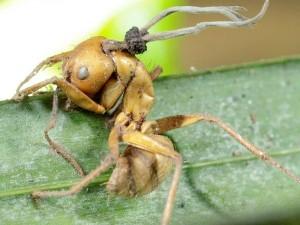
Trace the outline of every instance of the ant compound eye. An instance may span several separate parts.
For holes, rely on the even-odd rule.
[[[78,79],[82,80],[86,79],[89,75],[89,72],[87,67],[85,66],[81,66],[78,72]]]

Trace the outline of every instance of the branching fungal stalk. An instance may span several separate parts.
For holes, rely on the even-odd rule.
[[[239,6],[223,6],[207,7],[185,6],[178,6],[169,8],[163,11],[152,19],[145,25],[140,29],[137,27],[133,27],[126,33],[124,41],[120,42],[118,41],[108,40],[103,43],[103,47],[106,53],[113,50],[128,50],[132,54],[138,54],[142,53],[147,50],[146,43],[159,40],[164,40],[173,38],[192,34],[196,34],[210,27],[222,27],[226,28],[247,27],[253,25],[263,17],[266,12],[269,5],[269,0],[265,0],[265,1],[259,13],[255,16],[251,18],[247,18],[238,12],[245,9]],[[149,29],[164,18],[176,12],[180,12],[193,14],[210,13],[218,13],[227,17],[229,20],[222,21],[202,22],[190,27],[187,27],[174,30],[161,32],[152,34],[149,33]]]

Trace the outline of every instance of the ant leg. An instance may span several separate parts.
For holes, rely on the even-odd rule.
[[[163,216],[161,220],[161,224],[164,225],[168,225],[172,214],[174,203],[176,198],[176,194],[180,178],[182,167],[182,159],[181,155],[178,155],[178,156],[174,158],[175,165],[175,169],[168,195],[167,200],[163,214]]]
[[[171,185],[169,191],[161,222],[162,225],[166,225],[169,224],[174,204],[176,196],[176,192],[178,187],[180,177],[182,168],[182,158],[180,154],[174,150],[172,146],[166,142],[161,140],[159,135],[147,135],[137,131],[132,132],[124,133],[121,138],[126,143],[133,146],[137,147],[142,150],[150,152],[156,154],[160,154],[170,158],[174,161],[175,165],[175,169]],[[163,137],[167,139],[167,137]]]
[[[69,189],[65,191],[35,191],[31,194],[34,199],[38,198],[55,197],[59,197],[73,195],[79,192],[85,187],[89,185],[92,181],[102,173],[106,171],[115,163],[114,158],[112,155],[108,155],[100,165],[94,170],[84,177],[83,177],[81,181],[74,185]]]
[[[217,126],[221,128],[242,145],[253,154],[259,158],[272,166],[295,181],[295,182],[300,183],[300,178],[280,164],[271,157],[265,152],[249,142],[249,141],[242,137],[228,125],[223,122],[218,118],[210,115],[200,114],[196,114],[192,115],[180,115],[168,117],[156,120],[157,124],[157,133],[163,133],[169,130],[179,128],[196,123],[197,122],[204,121],[216,124]]]
[[[52,84],[58,79],[55,77],[51,77],[53,78],[47,79],[31,86],[20,91],[21,90],[17,90],[16,94],[11,98],[16,101],[20,101],[23,100],[24,97],[29,95],[37,91],[41,88],[50,84]]]
[[[35,191],[32,193],[32,197],[36,199],[37,198],[55,197],[72,195],[77,193],[81,191],[84,187],[88,186],[92,181],[102,173],[106,171],[115,163],[119,153],[118,142],[119,144],[119,133],[117,128],[113,128],[109,137],[108,144],[109,142],[109,147],[111,152],[96,169],[90,172],[89,174],[82,178],[82,180],[65,191]]]
[[[62,61],[67,57],[68,57],[71,52],[66,52],[56,55],[52,56],[46,59],[36,66],[32,72],[20,83],[16,90],[16,92],[15,96],[18,96],[20,91],[21,87],[31,79],[44,67],[48,67],[54,64]]]
[[[54,152],[59,155],[67,161],[75,170],[80,176],[84,176],[85,172],[84,171],[80,165],[72,155],[61,145],[53,141],[49,136],[48,132],[56,126],[57,119],[58,103],[58,90],[57,88],[54,92],[53,97],[53,103],[51,115],[49,122],[45,130],[44,129],[44,134],[45,138],[50,146],[50,149]]]
[[[67,96],[73,103],[82,108],[96,113],[103,113],[105,112],[105,108],[101,105],[92,100],[92,99],[85,94],[79,89],[70,83],[63,79],[60,79],[56,77],[51,78],[43,81],[33,85],[18,92],[13,98],[15,100],[21,101],[24,97],[29,95],[37,91],[41,88],[49,84],[54,84],[58,86]]]

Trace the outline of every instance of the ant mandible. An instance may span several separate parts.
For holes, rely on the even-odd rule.
[[[161,70],[158,66],[152,73],[148,73],[144,66],[134,55],[145,51],[147,42],[166,39],[199,32],[209,27],[240,27],[252,25],[264,16],[269,4],[269,0],[265,0],[264,4],[260,12],[255,17],[248,19],[237,12],[242,8],[237,6],[225,7],[202,7],[182,6],[170,8],[160,13],[141,29],[134,27],[127,32],[123,42],[109,40],[103,37],[96,37],[86,40],[70,51],[53,56],[40,63],[26,79],[19,85],[13,99],[19,101],[43,87],[50,84],[54,84],[58,87],[54,92],[52,113],[47,127],[44,132],[45,137],[53,151],[60,155],[73,166],[79,175],[83,176],[82,180],[65,191],[36,191],[32,193],[33,198],[42,198],[54,196],[64,196],[76,194],[89,184],[95,178],[115,164],[116,165],[108,182],[107,187],[108,191],[118,195],[131,197],[146,194],[155,189],[171,171],[173,163],[175,163],[175,170],[161,221],[162,225],[169,224],[178,184],[182,167],[182,156],[174,150],[172,142],[162,134],[170,130],[190,125],[198,122],[205,121],[216,124],[253,154],[271,165],[300,184],[300,178],[285,168],[261,150],[242,137],[226,124],[216,117],[204,114],[178,115],[164,118],[153,121],[147,121],[146,117],[154,103],[154,93],[152,81],[160,74]],[[97,113],[104,114],[110,110],[121,100],[120,109],[114,112],[114,124],[111,129],[108,141],[109,153],[97,168],[86,175],[81,166],[65,148],[51,139],[48,134],[49,130],[55,127],[58,107],[58,90],[64,92],[70,101],[83,109]],[[148,29],[163,18],[175,12],[202,13],[219,13],[229,18],[229,21],[203,22],[191,27],[149,35]],[[62,61],[63,78],[53,77],[21,90],[21,87],[40,71],[44,66],[49,66]],[[124,153],[120,154],[119,149],[120,141],[128,145]]]

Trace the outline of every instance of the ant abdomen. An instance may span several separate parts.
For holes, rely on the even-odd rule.
[[[112,193],[118,195],[128,197],[138,196],[146,194],[154,190],[164,179],[171,171],[173,162],[171,158],[158,154],[149,153],[132,146],[128,146],[123,155],[118,160],[115,168],[111,176],[107,185],[107,190]],[[172,143],[166,137],[155,135],[157,139],[165,144],[170,145],[173,149]]]

